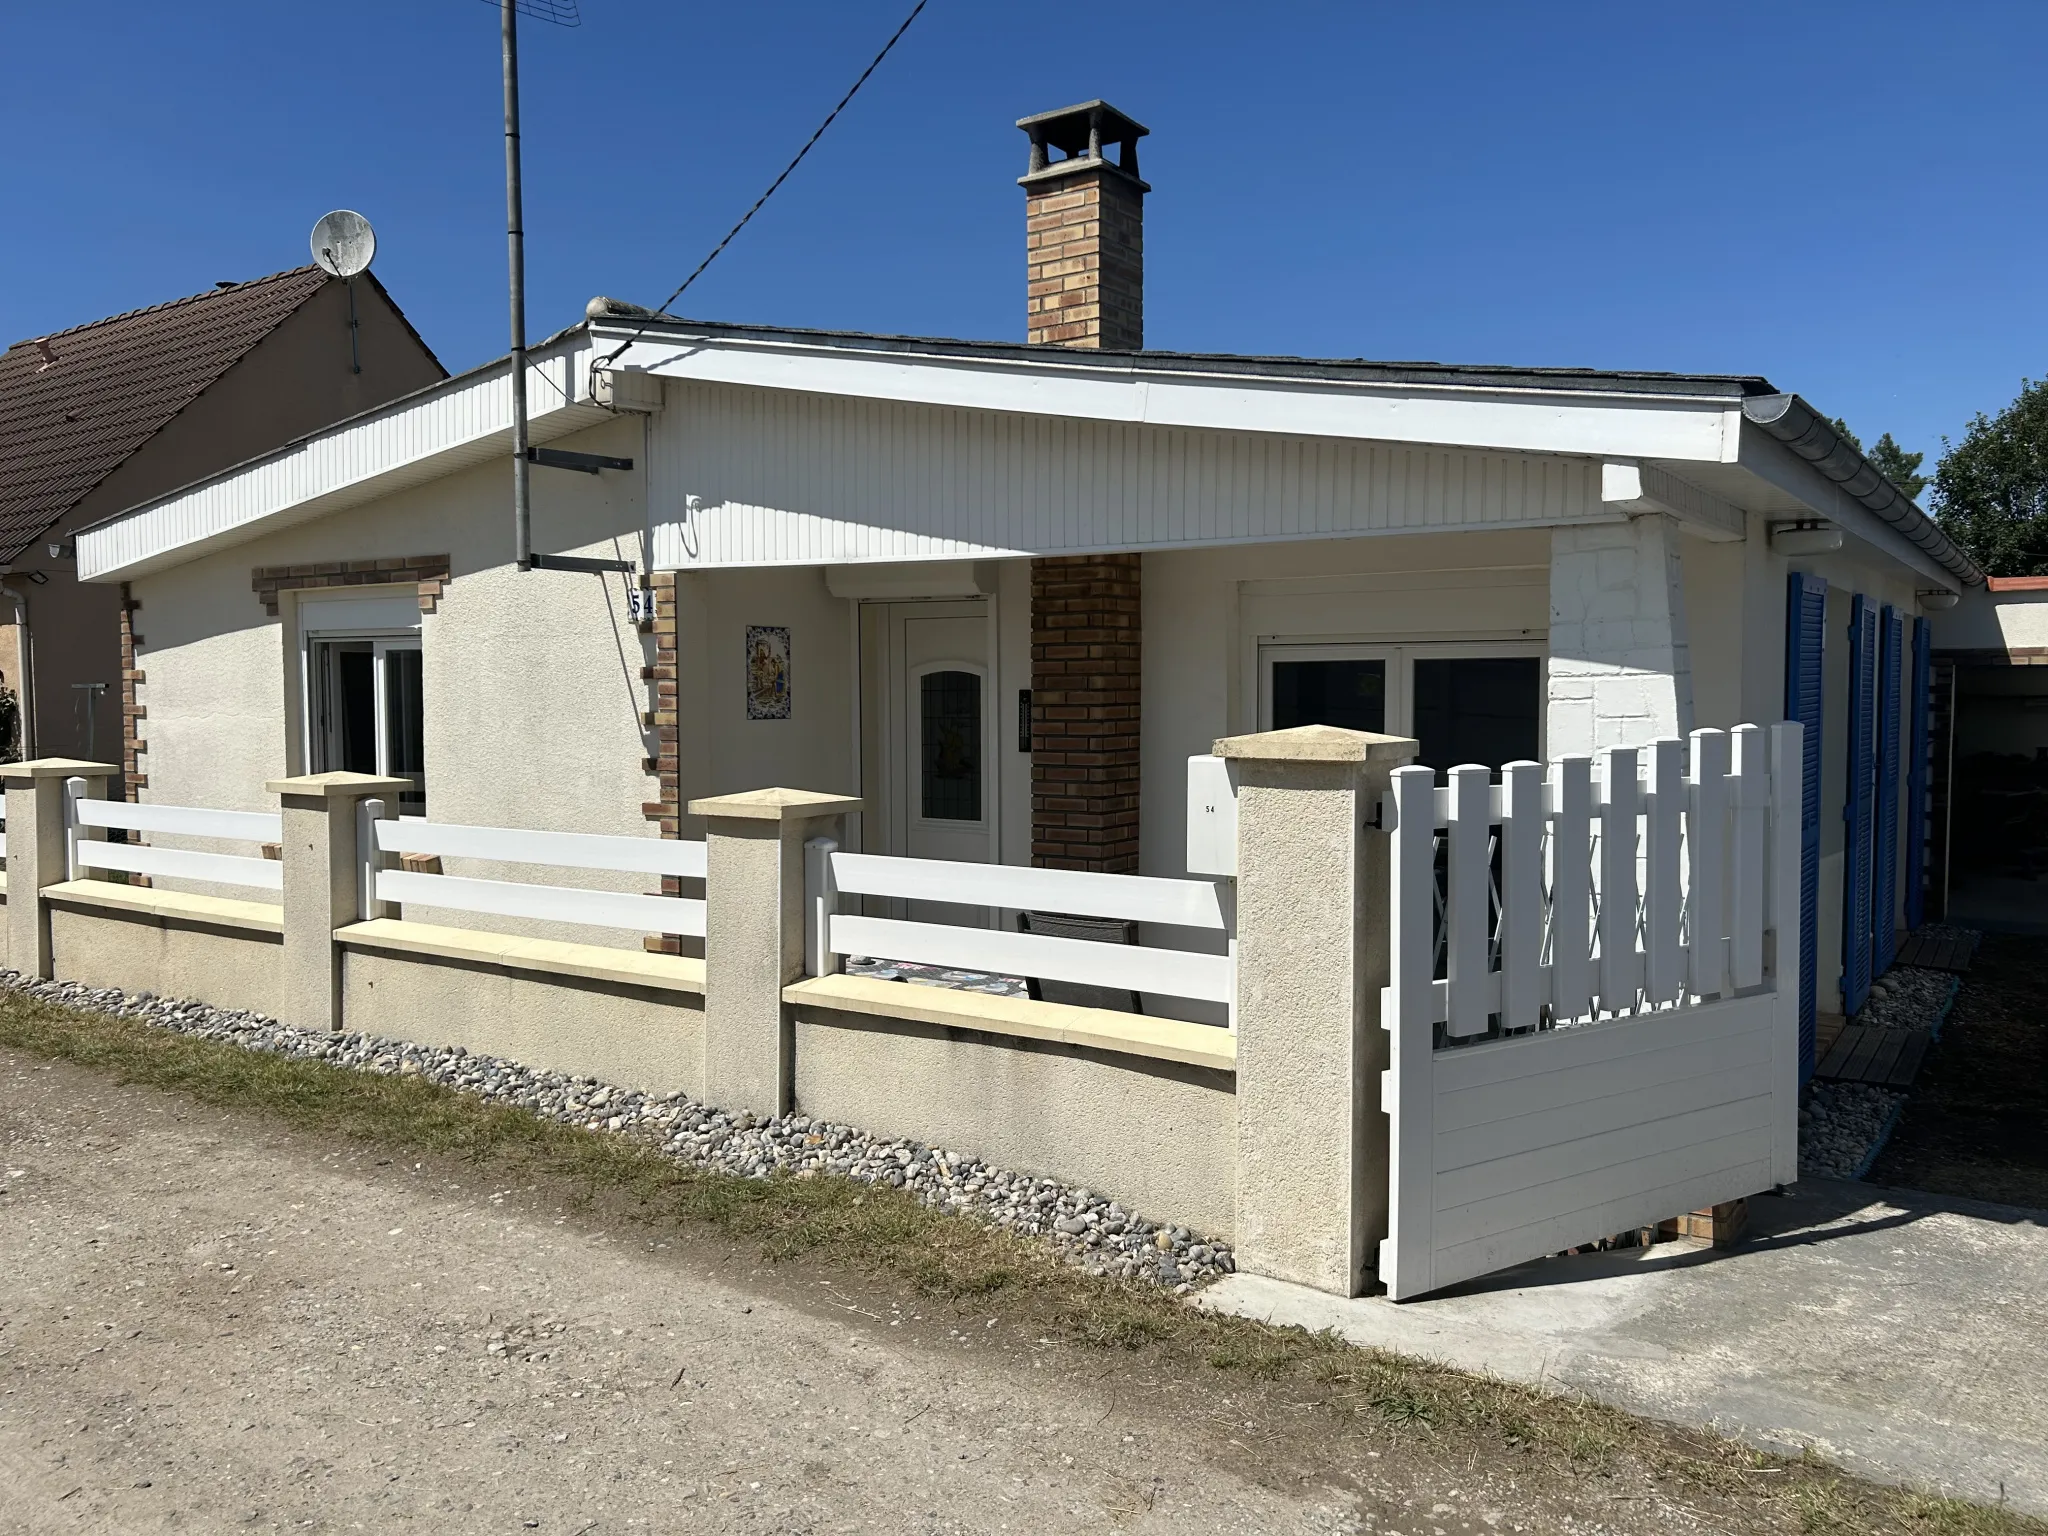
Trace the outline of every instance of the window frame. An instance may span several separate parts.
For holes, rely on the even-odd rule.
[[[372,700],[375,773],[391,778],[391,744],[387,728],[387,691],[386,658],[394,651],[420,652],[424,684],[424,643],[416,596],[365,596],[358,593],[347,597],[324,598],[300,597],[297,604],[300,763],[306,773],[323,771],[315,765],[326,760],[331,744],[319,715],[325,680],[319,647],[334,642],[370,642],[372,649]],[[425,713],[422,701],[422,745],[424,758]],[[419,794],[425,797],[424,770]]]
[[[1391,735],[1413,737],[1413,662],[1420,660],[1505,658],[1533,658],[1546,665],[1539,671],[1538,728],[1538,761],[1547,760],[1547,642],[1528,640],[1496,640],[1401,642],[1371,641],[1293,641],[1261,639],[1257,651],[1257,717],[1259,731],[1273,730],[1273,666],[1276,661],[1329,660],[1380,660],[1386,664],[1386,730]]]

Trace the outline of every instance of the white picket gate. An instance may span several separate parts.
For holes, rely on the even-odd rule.
[[[1391,1119],[1391,1211],[1378,1272],[1392,1299],[1407,1299],[1550,1252],[1791,1181],[1797,1174],[1797,1005],[1801,726],[1694,731],[1690,748],[1676,739],[1543,764],[1508,764],[1497,786],[1486,767],[1452,768],[1443,788],[1430,768],[1398,769],[1381,819],[1392,835],[1391,980],[1381,1021],[1393,1037],[1382,1102]]]

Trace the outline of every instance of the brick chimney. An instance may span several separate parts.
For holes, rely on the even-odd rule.
[[[1143,197],[1150,187],[1138,177],[1137,141],[1149,131],[1101,100],[1019,119],[1017,126],[1030,137],[1029,168],[1019,183],[1025,189],[1027,218],[1027,341],[1134,351],[1143,349]],[[1112,144],[1118,149],[1114,163],[1103,152]]]
[[[1134,874],[1139,868],[1140,794],[1141,558],[1135,553],[1106,553],[1032,561],[1032,855],[1035,866]],[[1137,140],[1149,131],[1099,100],[1018,120],[1032,144],[1026,176],[1028,342],[1091,348],[1142,350],[1142,198],[1149,188],[1137,175]],[[1117,147],[1114,163],[1103,151]]]

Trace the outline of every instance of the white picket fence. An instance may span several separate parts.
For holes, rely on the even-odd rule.
[[[704,842],[463,825],[386,819],[384,802],[369,800],[359,806],[359,846],[366,850],[363,897],[366,911],[377,901],[559,922],[567,924],[702,938],[706,930],[706,902],[698,898],[592,890],[585,888],[447,875],[383,867],[387,857],[407,854],[700,879],[707,872]]]
[[[1497,787],[1485,767],[1453,768],[1443,788],[1429,768],[1398,769],[1381,820],[1392,832],[1391,982],[1382,1004],[1393,1052],[1382,1101],[1392,1120],[1392,1212],[1379,1275],[1399,1300],[1550,1252],[1796,1178],[1798,891],[1800,726],[1694,732],[1690,744],[1672,740],[1542,764],[1508,764]]]
[[[879,897],[983,909],[1034,911],[1133,921],[1228,933],[1224,901],[1212,882],[848,853],[828,838],[806,844],[806,970],[815,976],[839,970],[843,956],[856,955],[1230,1004],[1236,998],[1234,953],[1214,954],[917,920],[865,916],[840,910],[841,896]]]
[[[91,835],[95,831],[114,829],[244,843],[275,844],[282,840],[282,819],[279,813],[243,812],[87,798],[87,780],[73,777],[65,785],[67,878],[85,878],[88,871],[115,871],[282,892],[282,863],[258,856],[151,846],[133,842],[112,843]]]

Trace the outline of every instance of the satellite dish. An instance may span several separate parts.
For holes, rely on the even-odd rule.
[[[310,243],[315,262],[330,275],[343,278],[352,278],[369,269],[375,254],[377,240],[370,224],[361,214],[348,210],[336,210],[323,216],[313,228]]]

